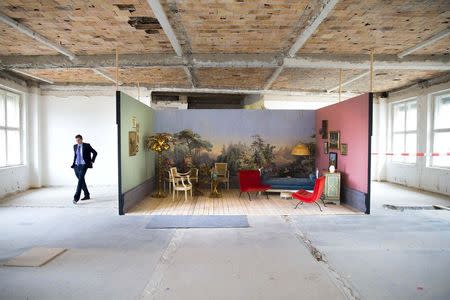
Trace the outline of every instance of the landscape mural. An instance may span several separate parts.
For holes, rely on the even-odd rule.
[[[263,176],[286,177],[307,177],[314,172],[315,160],[314,132],[315,128],[315,116],[313,111],[281,111],[231,110],[175,110],[158,112],[155,122],[155,132],[170,132],[174,137],[174,145],[170,151],[165,152],[165,168],[176,166],[182,172],[194,167],[204,170],[208,170],[217,162],[226,162],[230,171],[230,176],[235,178],[239,169],[256,169],[263,168]],[[311,156],[291,156],[291,149],[300,142],[310,145]]]

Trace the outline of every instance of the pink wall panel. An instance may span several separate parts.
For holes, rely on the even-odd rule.
[[[340,142],[348,144],[348,154],[345,156],[340,154],[340,150],[334,150],[330,149],[330,151],[338,153],[338,169],[342,174],[342,185],[366,193],[368,192],[368,168],[369,160],[368,156],[369,148],[369,94],[364,94],[348,100],[317,110],[316,117],[317,164],[318,169],[321,171],[328,168],[328,155],[324,153],[323,144],[324,140],[319,132],[322,120],[328,120],[328,131],[340,131]]]

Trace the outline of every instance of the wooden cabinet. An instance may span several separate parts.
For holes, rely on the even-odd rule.
[[[341,177],[341,173],[339,172],[329,173],[331,172],[324,172],[325,180],[324,197],[324,201],[325,203],[330,202],[332,202],[336,204],[340,204],[340,195]]]

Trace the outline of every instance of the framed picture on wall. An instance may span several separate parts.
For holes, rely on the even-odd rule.
[[[337,165],[338,155],[336,152],[329,152],[329,166],[333,165],[335,168],[336,169],[337,169]]]
[[[347,155],[348,149],[348,145],[343,143],[341,145],[341,154],[343,155]]]
[[[340,149],[340,132],[338,131],[329,131],[329,149]]]
[[[329,152],[328,142],[324,142],[323,144],[324,154],[328,154]]]
[[[139,150],[139,145],[137,139],[137,133],[134,131],[129,131],[129,156],[135,156]]]
[[[319,131],[322,137],[322,139],[327,139],[328,135],[328,120],[322,120],[322,126]]]

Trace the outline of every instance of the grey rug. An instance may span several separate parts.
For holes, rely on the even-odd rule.
[[[182,215],[156,215],[150,217],[150,222],[146,225],[145,229],[155,229],[178,228],[245,228],[249,227],[247,216],[243,215],[224,215],[204,216]]]

